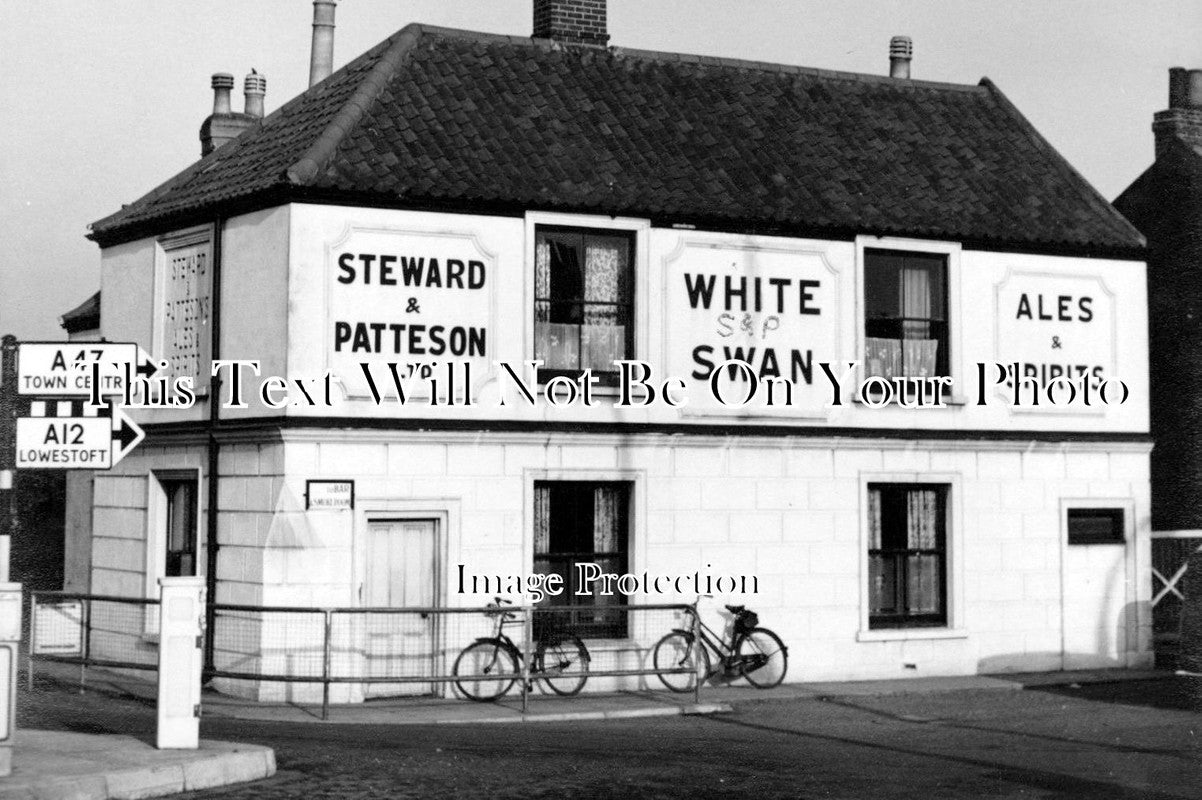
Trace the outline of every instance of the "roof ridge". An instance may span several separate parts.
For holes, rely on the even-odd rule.
[[[306,185],[318,174],[322,167],[333,155],[344,137],[353,129],[382,90],[386,87],[400,65],[424,34],[424,26],[419,23],[412,23],[394,34],[395,39],[368,74],[363,78],[354,92],[322,132],[293,165],[285,170],[285,177],[295,185]]]
[[[976,93],[981,91],[981,85],[914,79],[899,80],[890,76],[735,58],[614,46],[603,48],[597,46],[539,38],[526,37],[427,25],[422,24],[422,29],[429,34],[454,38],[469,38],[477,41],[503,43],[548,49],[570,48],[594,52],[606,52],[614,56],[743,69],[784,74],[795,74],[868,83],[875,83],[902,88],[909,86],[924,88],[954,90]]]
[[[1047,140],[1009,99],[989,77],[982,77],[981,83],[991,94],[1002,110],[1008,114],[1035,145],[1068,180],[1082,191],[1085,200],[1092,203],[1095,208],[1111,218],[1146,245],[1146,237],[1133,225],[1062,155]]]

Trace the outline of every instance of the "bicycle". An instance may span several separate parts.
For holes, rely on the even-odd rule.
[[[521,677],[522,651],[504,631],[505,626],[522,623],[515,614],[500,607],[511,602],[496,596],[484,616],[498,618],[494,636],[479,638],[462,650],[456,659],[453,668],[456,685],[467,699],[479,702],[494,701],[508,693]],[[582,640],[572,632],[562,630],[551,624],[536,625],[536,646],[526,686],[527,691],[539,680],[561,697],[577,695],[586,683],[591,657]]]
[[[688,628],[673,629],[656,644],[653,654],[653,661],[660,679],[669,690],[680,693],[694,691],[698,681],[704,682],[721,673],[723,680],[735,680],[742,677],[758,689],[773,688],[782,682],[787,671],[788,649],[773,631],[758,626],[758,615],[744,606],[725,605],[726,610],[733,615],[729,639],[723,637],[700,621],[698,606],[703,596],[699,596],[688,608],[686,619],[692,623]],[[710,651],[716,656],[718,667],[712,667]],[[666,672],[687,668],[689,672]]]

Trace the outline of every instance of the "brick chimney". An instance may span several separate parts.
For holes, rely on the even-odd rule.
[[[608,41],[606,0],[533,0],[533,37],[549,39],[567,43],[582,44],[604,47]]]
[[[1169,108],[1154,115],[1153,129],[1155,138],[1156,158],[1161,158],[1176,141],[1202,150],[1202,69],[1187,70],[1176,66],[1169,71]]]
[[[263,98],[265,91],[266,79],[253,70],[245,82],[245,113],[233,112],[231,105],[231,92],[234,86],[234,77],[228,73],[212,74],[211,85],[214,91],[214,101],[213,112],[202,124],[199,135],[202,147],[202,157],[235,138],[259,122],[263,114]]]

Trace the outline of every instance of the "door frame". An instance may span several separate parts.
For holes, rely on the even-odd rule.
[[[364,587],[368,578],[368,568],[370,527],[373,523],[398,522],[433,521],[435,526],[435,583],[434,606],[441,609],[448,606],[451,555],[458,552],[458,529],[459,517],[458,500],[420,501],[376,498],[356,498],[361,507],[357,510],[353,534],[354,566],[351,589],[355,607],[366,608]],[[440,618],[436,615],[433,635],[434,647],[433,669],[436,675],[447,674],[449,656],[446,652],[444,627]],[[445,696],[446,683],[434,682],[434,696]]]

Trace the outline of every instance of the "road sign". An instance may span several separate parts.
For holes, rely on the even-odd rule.
[[[120,395],[124,389],[125,364],[133,365],[138,376],[150,377],[158,370],[155,363],[136,343],[82,342],[36,342],[18,344],[17,392],[22,395],[59,396],[88,396],[91,392],[92,370],[85,367],[92,362],[100,363],[100,395],[105,396]]]
[[[106,470],[117,464],[144,439],[144,431],[128,417],[121,408],[110,404],[107,416],[43,416],[45,403],[34,402],[31,409],[32,416],[17,419],[16,453],[16,468],[21,469],[77,469]],[[73,404],[64,401],[63,405],[70,409]]]

